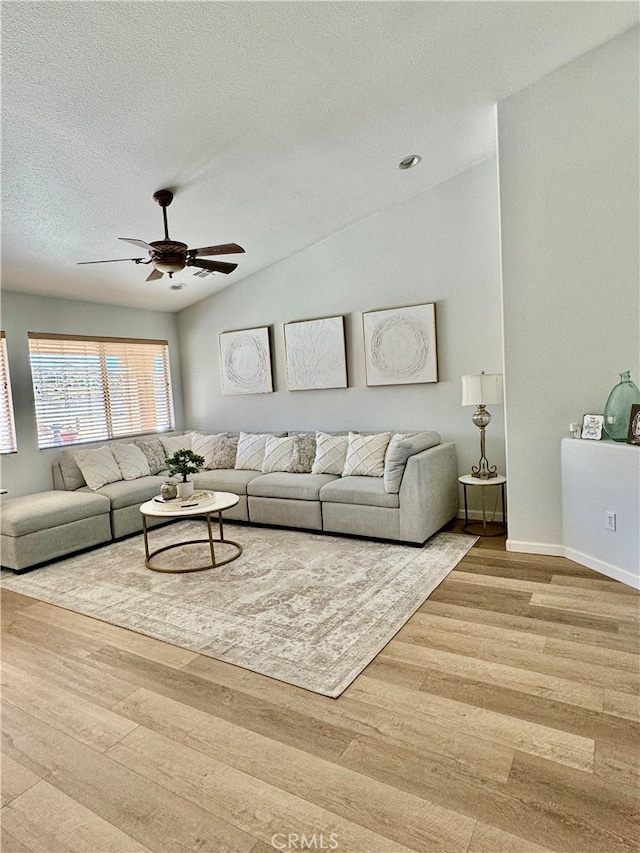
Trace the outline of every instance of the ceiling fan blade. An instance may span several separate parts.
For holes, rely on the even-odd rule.
[[[156,269],[154,269],[147,278],[146,281],[152,281],[157,280],[162,278],[164,274],[160,271]]]
[[[78,262],[77,261],[78,265],[85,264],[108,263],[112,262],[127,261],[133,261],[137,263],[143,262],[146,259],[142,258],[122,258],[120,259],[112,259],[96,261],[84,262]]]
[[[186,261],[187,266],[194,266],[214,272],[218,272],[226,274],[233,272],[236,268],[237,264],[218,261],[212,261],[202,260],[198,258],[191,258]]]
[[[245,251],[242,247],[234,243],[227,243],[218,245],[189,250],[189,252],[193,257],[198,256],[208,256],[220,254],[245,253]]]
[[[144,241],[135,239],[125,238],[118,238],[118,239],[140,247],[145,249],[150,252],[154,252],[154,247]]]

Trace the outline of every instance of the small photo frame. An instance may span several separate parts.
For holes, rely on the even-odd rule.
[[[634,404],[631,408],[629,425],[627,439],[627,443],[640,446],[640,404]]]
[[[581,433],[581,439],[598,440],[602,438],[604,422],[604,415],[596,414],[584,414],[583,419]]]

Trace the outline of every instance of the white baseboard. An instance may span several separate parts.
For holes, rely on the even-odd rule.
[[[468,517],[470,521],[475,521],[477,520],[482,521],[482,510],[469,510],[468,512]],[[499,523],[503,523],[503,516],[501,512],[496,512],[495,514],[487,512],[487,521],[494,520]],[[464,509],[459,509],[457,516],[460,519],[465,519],[465,514]]]
[[[565,546],[548,543],[529,542],[507,539],[506,546],[506,550],[509,551],[544,555],[565,557]]]
[[[564,548],[564,556],[569,559],[596,571],[599,573],[612,578],[640,590],[640,577],[637,576],[630,572],[570,548]]]
[[[518,541],[508,539],[506,543],[506,551],[564,557],[608,577],[619,581],[636,589],[640,589],[640,578],[627,570],[618,567],[565,546],[547,543],[528,542]]]

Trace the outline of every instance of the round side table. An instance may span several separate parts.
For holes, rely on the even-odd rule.
[[[469,475],[462,475],[457,480],[463,485],[464,499],[465,521],[462,531],[480,536],[494,536],[505,535],[507,530],[505,487],[507,480],[505,476],[498,475],[488,479],[483,479]],[[487,521],[486,510],[485,489],[489,487],[500,487],[503,522],[497,522],[493,520]],[[467,490],[470,487],[481,487],[482,505],[482,520],[469,522]]]

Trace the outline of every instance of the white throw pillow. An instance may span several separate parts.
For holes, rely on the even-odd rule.
[[[203,457],[205,461],[203,467],[209,469],[216,467],[214,462],[222,440],[226,438],[226,434],[200,434],[196,432],[190,433],[191,443],[191,448],[193,452]]]
[[[391,434],[387,432],[378,434],[366,435],[350,432],[348,436],[348,446],[342,476],[361,476],[382,477],[384,472],[384,463],[385,453],[390,440]]]
[[[122,480],[122,474],[114,455],[109,447],[104,446],[97,449],[75,451],[75,458],[87,485],[91,490],[96,490],[107,484]]]
[[[270,435],[266,437],[265,448],[265,453],[262,468],[262,473],[283,472],[292,472],[292,461],[295,436],[280,438]]]
[[[150,467],[147,458],[141,449],[134,444],[112,444],[111,449],[114,457],[122,474],[123,480],[131,480],[147,476],[150,476]]]
[[[235,469],[262,471],[265,454],[266,434],[253,434],[240,432],[236,456]]]
[[[160,440],[163,446],[167,458],[168,457],[173,456],[176,451],[183,449],[192,449],[191,444],[191,438],[190,434],[183,434],[185,435],[173,436],[160,436]]]
[[[322,432],[316,431],[316,454],[311,473],[318,474],[324,473],[341,475],[343,470],[346,457],[348,442],[348,436],[335,436]]]

